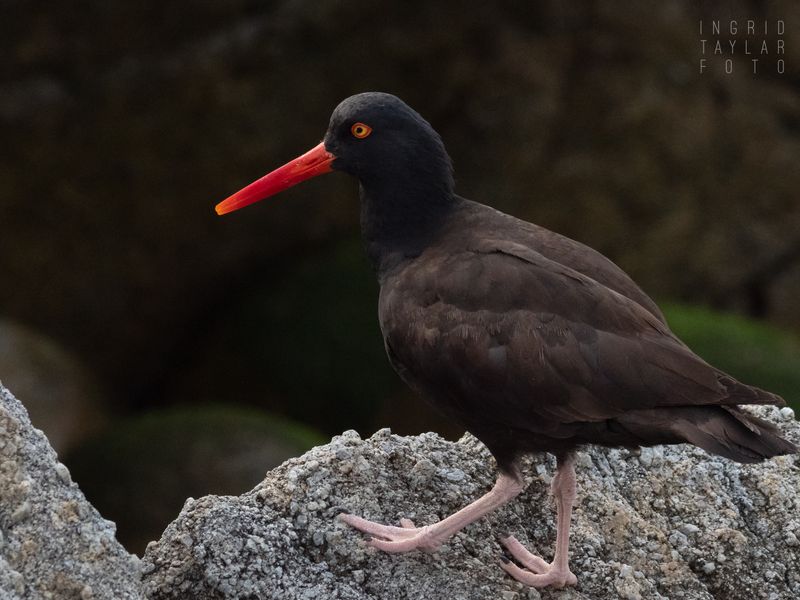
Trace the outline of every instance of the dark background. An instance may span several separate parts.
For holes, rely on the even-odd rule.
[[[800,200],[800,51],[796,42],[800,12],[797,2],[565,2],[434,3],[427,1],[256,1],[40,3],[20,0],[0,3],[0,377],[27,405],[104,516],[117,520],[122,540],[137,552],[161,531],[189,494],[240,493],[255,484],[269,467],[348,427],[367,435],[383,425],[405,434],[434,429],[451,436],[460,434],[405,389],[386,363],[375,314],[377,286],[359,246],[357,185],[342,174],[329,175],[222,219],[212,206],[252,180],[318,143],[335,104],[352,93],[371,90],[394,92],[416,108],[441,134],[455,162],[458,192],[582,241],[610,256],[666,307],[671,325],[701,355],[745,380],[800,402]],[[740,44],[729,75],[713,54],[701,75],[699,21],[750,19],[760,23],[752,48],[770,45],[756,76],[741,47],[747,35],[721,35]],[[776,19],[785,20],[785,74],[776,73]]]

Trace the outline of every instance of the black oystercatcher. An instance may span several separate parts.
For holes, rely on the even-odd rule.
[[[334,111],[324,141],[305,154],[241,190],[217,206],[218,214],[230,212],[322,173],[340,169],[360,181],[362,234],[380,284],[379,319],[389,360],[401,377],[448,415],[461,423],[492,451],[501,474],[489,493],[443,521],[420,528],[404,519],[399,527],[379,524],[351,515],[341,515],[343,521],[372,536],[371,545],[388,552],[434,549],[463,527],[514,498],[524,487],[516,460],[525,453],[545,451],[556,454],[558,466],[551,488],[557,502],[557,535],[554,559],[550,564],[529,552],[513,536],[500,540],[515,561],[503,557],[502,567],[515,579],[534,587],[574,585],[576,577],[568,568],[568,541],[571,512],[576,493],[573,451],[583,444],[632,447],[687,442],[735,461],[749,463],[798,450],[771,425],[738,408],[740,404],[785,404],[779,396],[741,383],[699,358],[671,332],[656,304],[615,264],[588,246],[455,195],[451,163],[440,137],[420,115],[395,96],[383,93],[363,93],[344,100]]]

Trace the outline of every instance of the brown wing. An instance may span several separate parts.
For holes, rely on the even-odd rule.
[[[455,252],[443,249],[440,255],[425,254],[382,287],[380,310],[381,322],[390,356],[403,377],[451,411],[470,419],[476,414],[514,426],[551,432],[559,424],[606,420],[629,411],[655,407],[755,403],[781,403],[780,397],[743,385],[704,362],[679,341],[658,318],[635,301],[524,246],[504,241],[487,241],[467,251]]]

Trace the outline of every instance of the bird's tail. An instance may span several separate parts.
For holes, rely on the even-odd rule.
[[[781,437],[779,429],[773,424],[733,406],[705,406],[677,409],[688,414],[674,422],[674,430],[687,441],[702,448],[707,451],[743,463],[755,463],[774,456],[797,453],[799,449],[794,444]]]
[[[736,406],[725,406],[707,405],[700,406],[664,407],[630,412],[615,419],[618,425],[644,442],[655,443],[671,443],[689,442],[709,452],[743,463],[755,463],[774,456],[797,453],[798,447],[781,437],[779,429],[773,424],[742,410]]]

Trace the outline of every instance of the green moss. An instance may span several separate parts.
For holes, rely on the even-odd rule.
[[[717,312],[705,308],[666,303],[662,308],[673,331],[700,356],[713,365],[729,373],[744,382],[780,394],[796,408],[800,408],[800,339],[764,323],[748,319],[737,315]]]
[[[124,446],[159,436],[165,431],[170,431],[169,443],[185,449],[182,438],[189,436],[194,439],[204,438],[224,440],[245,435],[279,441],[283,445],[300,453],[328,440],[319,433],[308,427],[294,421],[258,410],[245,407],[209,404],[196,407],[182,406],[149,412],[139,417],[126,421],[124,426],[115,431],[109,443]]]

